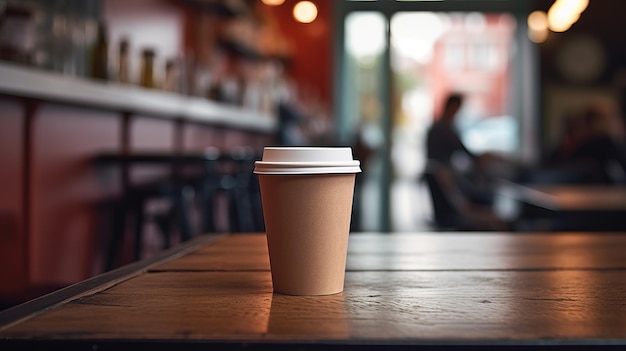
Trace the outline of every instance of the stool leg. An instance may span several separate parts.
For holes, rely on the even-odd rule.
[[[181,230],[181,240],[184,241],[190,240],[192,236],[188,207],[185,200],[184,191],[184,186],[178,186],[174,191],[174,204],[179,221]]]
[[[108,271],[114,268],[116,259],[121,251],[124,233],[125,231],[126,223],[127,205],[125,201],[123,201],[117,206],[115,206],[114,215],[113,234],[112,232],[111,240],[105,264],[105,269]]]
[[[239,217],[239,211],[237,201],[237,197],[235,193],[235,188],[226,190],[226,195],[228,206],[227,204],[228,212],[228,223],[230,232],[241,232]]]
[[[254,230],[253,220],[252,215],[252,209],[250,200],[248,195],[247,189],[241,187],[237,187],[234,192],[234,202],[236,206],[238,225],[239,231],[244,232],[250,232]]]
[[[136,199],[134,203],[135,221],[135,227],[133,259],[136,261],[141,258],[141,253],[143,246],[143,238],[144,212],[144,201],[140,199]]]
[[[202,229],[203,233],[209,233],[216,232],[216,227],[214,217],[214,212],[215,210],[213,200],[214,202],[215,187],[213,184],[213,179],[208,178],[203,181],[201,198],[202,203],[201,207],[201,211]]]
[[[253,176],[254,162],[251,156],[238,161],[238,173],[236,176],[237,180],[236,185],[236,197],[238,212],[238,217],[240,224],[240,230],[246,232],[254,231],[255,227],[254,222],[252,196],[251,189],[251,185],[253,181]]]
[[[258,177],[253,176],[251,180],[249,190],[250,198],[252,209],[254,224],[254,231],[261,232],[265,230],[261,198],[260,193],[260,187],[258,181]]]
[[[163,243],[162,248],[167,249],[171,247],[171,223],[173,216],[172,212],[167,214],[158,216],[154,219],[159,228],[161,232],[163,239]]]

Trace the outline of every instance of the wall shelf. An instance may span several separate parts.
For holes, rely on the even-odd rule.
[[[261,114],[253,111],[217,103],[203,98],[187,96],[112,82],[102,82],[63,75],[4,62],[0,66],[0,94],[22,97],[33,98],[49,101],[111,110],[169,119],[181,119],[196,123],[201,123],[264,132],[273,132],[277,127],[277,119],[273,116]]]

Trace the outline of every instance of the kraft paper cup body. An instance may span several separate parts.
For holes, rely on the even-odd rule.
[[[258,160],[254,171],[259,175],[263,212],[267,236],[273,286],[275,292],[293,295],[325,295],[343,292],[347,250],[356,172],[360,171],[358,161],[352,160],[351,150],[347,148],[279,148],[265,148],[262,162]],[[285,153],[279,157],[288,161],[278,161],[272,152]],[[342,153],[336,160],[332,158]]]

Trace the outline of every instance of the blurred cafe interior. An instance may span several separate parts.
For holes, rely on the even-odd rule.
[[[0,0],[0,309],[24,301],[156,253],[194,236],[214,233],[263,231],[263,218],[253,166],[265,146],[351,146],[364,171],[357,176],[351,232],[484,231],[626,231],[626,164],[625,127],[626,79],[625,2],[613,0],[396,0],[361,1],[337,0]],[[451,121],[463,151],[453,153],[443,162],[432,162],[429,137],[433,124],[443,119],[446,98],[453,93],[463,97]]]

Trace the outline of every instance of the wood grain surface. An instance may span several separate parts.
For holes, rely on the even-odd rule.
[[[626,344],[626,235],[603,233],[518,234],[496,233],[439,233],[381,234],[351,234],[344,293],[327,296],[292,296],[273,294],[265,237],[260,234],[231,235],[183,256],[158,265],[104,290],[83,294],[78,298],[32,314],[17,322],[0,327],[0,340],[98,340],[133,341],[139,340],[225,342],[293,342],[374,344],[378,343],[409,344],[429,343],[608,344]]]

